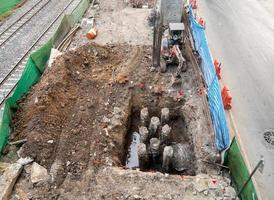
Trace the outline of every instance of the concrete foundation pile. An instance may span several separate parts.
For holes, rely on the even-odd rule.
[[[157,116],[152,116],[150,119],[148,108],[143,108],[140,112],[140,121],[139,128],[138,132],[134,132],[132,136],[132,142],[129,149],[129,153],[128,158],[126,162],[128,168],[141,168],[142,170],[153,169],[168,173],[169,172],[174,172],[178,173],[183,172],[188,169],[192,166],[192,160],[195,160],[193,152],[193,148],[187,142],[183,142],[177,139],[178,136],[171,138],[172,126],[172,119],[170,119],[170,112],[169,108],[161,108],[160,118]],[[183,135],[184,134],[183,130],[180,130],[179,134]]]

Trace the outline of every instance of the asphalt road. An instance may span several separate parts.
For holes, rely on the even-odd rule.
[[[274,129],[274,0],[201,0],[199,3],[199,13],[206,21],[206,30],[209,44],[214,58],[219,58],[222,63],[222,72],[223,82],[230,87],[233,98],[233,107],[232,111],[238,132],[244,145],[247,156],[253,169],[263,154],[265,160],[265,165],[263,173],[258,172],[255,177],[258,186],[264,200],[274,200],[274,146],[270,145],[264,141],[263,136],[264,131],[270,129]]]

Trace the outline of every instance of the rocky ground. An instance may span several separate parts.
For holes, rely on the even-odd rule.
[[[236,195],[229,180],[227,170],[213,163],[220,161],[214,145],[214,137],[201,80],[197,71],[198,67],[189,50],[185,55],[188,62],[188,70],[182,74],[180,82],[174,86],[173,77],[175,68],[171,67],[166,73],[161,73],[158,68],[152,67],[152,52],[151,45],[146,45],[149,40],[149,36],[145,41],[141,33],[150,33],[151,31],[144,16],[143,21],[137,22],[144,30],[138,30],[134,44],[130,43],[122,34],[120,38],[113,35],[104,35],[104,30],[99,29],[103,34],[99,34],[94,43],[79,44],[83,32],[78,32],[72,44],[75,47],[57,58],[51,67],[46,70],[39,83],[34,86],[25,98],[21,101],[13,119],[11,142],[22,141],[18,144],[8,145],[1,160],[3,169],[6,169],[0,180],[0,188],[3,180],[14,180],[8,176],[18,178],[15,174],[20,175],[12,191],[11,199],[148,199],[231,199]],[[169,108],[172,116],[180,117],[182,124],[171,122],[173,142],[187,143],[190,147],[192,157],[191,162],[184,171],[178,172],[171,171],[165,172],[154,168],[150,168],[143,171],[126,169],[126,158],[132,133],[140,124],[140,109],[147,107],[150,117],[160,114],[161,108]],[[107,23],[111,23],[111,17],[119,13],[126,8],[123,1],[115,1],[105,0],[100,2],[100,7],[98,17],[98,24],[109,15]],[[116,29],[120,22],[113,18],[113,24],[107,28],[113,32],[127,29],[129,23],[121,24],[121,29]],[[21,157],[30,157],[34,160],[23,164],[8,164],[14,162]],[[8,173],[15,167],[16,173]],[[131,31],[126,34],[131,35]]]

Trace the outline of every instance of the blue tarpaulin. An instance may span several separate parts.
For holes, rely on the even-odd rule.
[[[215,134],[215,139],[216,145],[218,150],[221,151],[229,147],[230,140],[229,139],[229,132],[226,119],[224,108],[220,91],[220,86],[218,80],[210,51],[208,45],[204,28],[198,24],[194,17],[191,7],[190,6],[189,19],[193,37],[195,43],[195,47],[202,59],[201,68],[207,85],[209,106]]]

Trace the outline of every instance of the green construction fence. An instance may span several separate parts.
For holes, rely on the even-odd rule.
[[[22,0],[0,0],[0,17],[6,14],[6,13],[10,11],[18,5]]]
[[[235,136],[232,140],[230,147],[226,153],[225,164],[229,167],[232,178],[232,181],[237,191],[239,191],[249,177],[250,173],[246,165],[244,160],[239,146],[237,142]],[[256,190],[252,181],[251,179],[239,197],[243,200],[257,200],[259,199],[257,195]]]
[[[30,55],[20,79],[15,89],[13,94],[5,101],[4,109],[1,122],[0,123],[0,152],[2,152],[8,140],[11,130],[10,126],[12,118],[14,111],[17,107],[17,103],[29,90],[32,86],[38,82],[41,76],[45,69],[50,56],[51,48],[56,47],[64,38],[69,32],[73,25],[79,21],[89,6],[90,2],[89,0],[81,0],[79,3],[70,15],[65,15],[62,20],[57,30],[53,36],[49,39],[47,43],[37,50]]]

